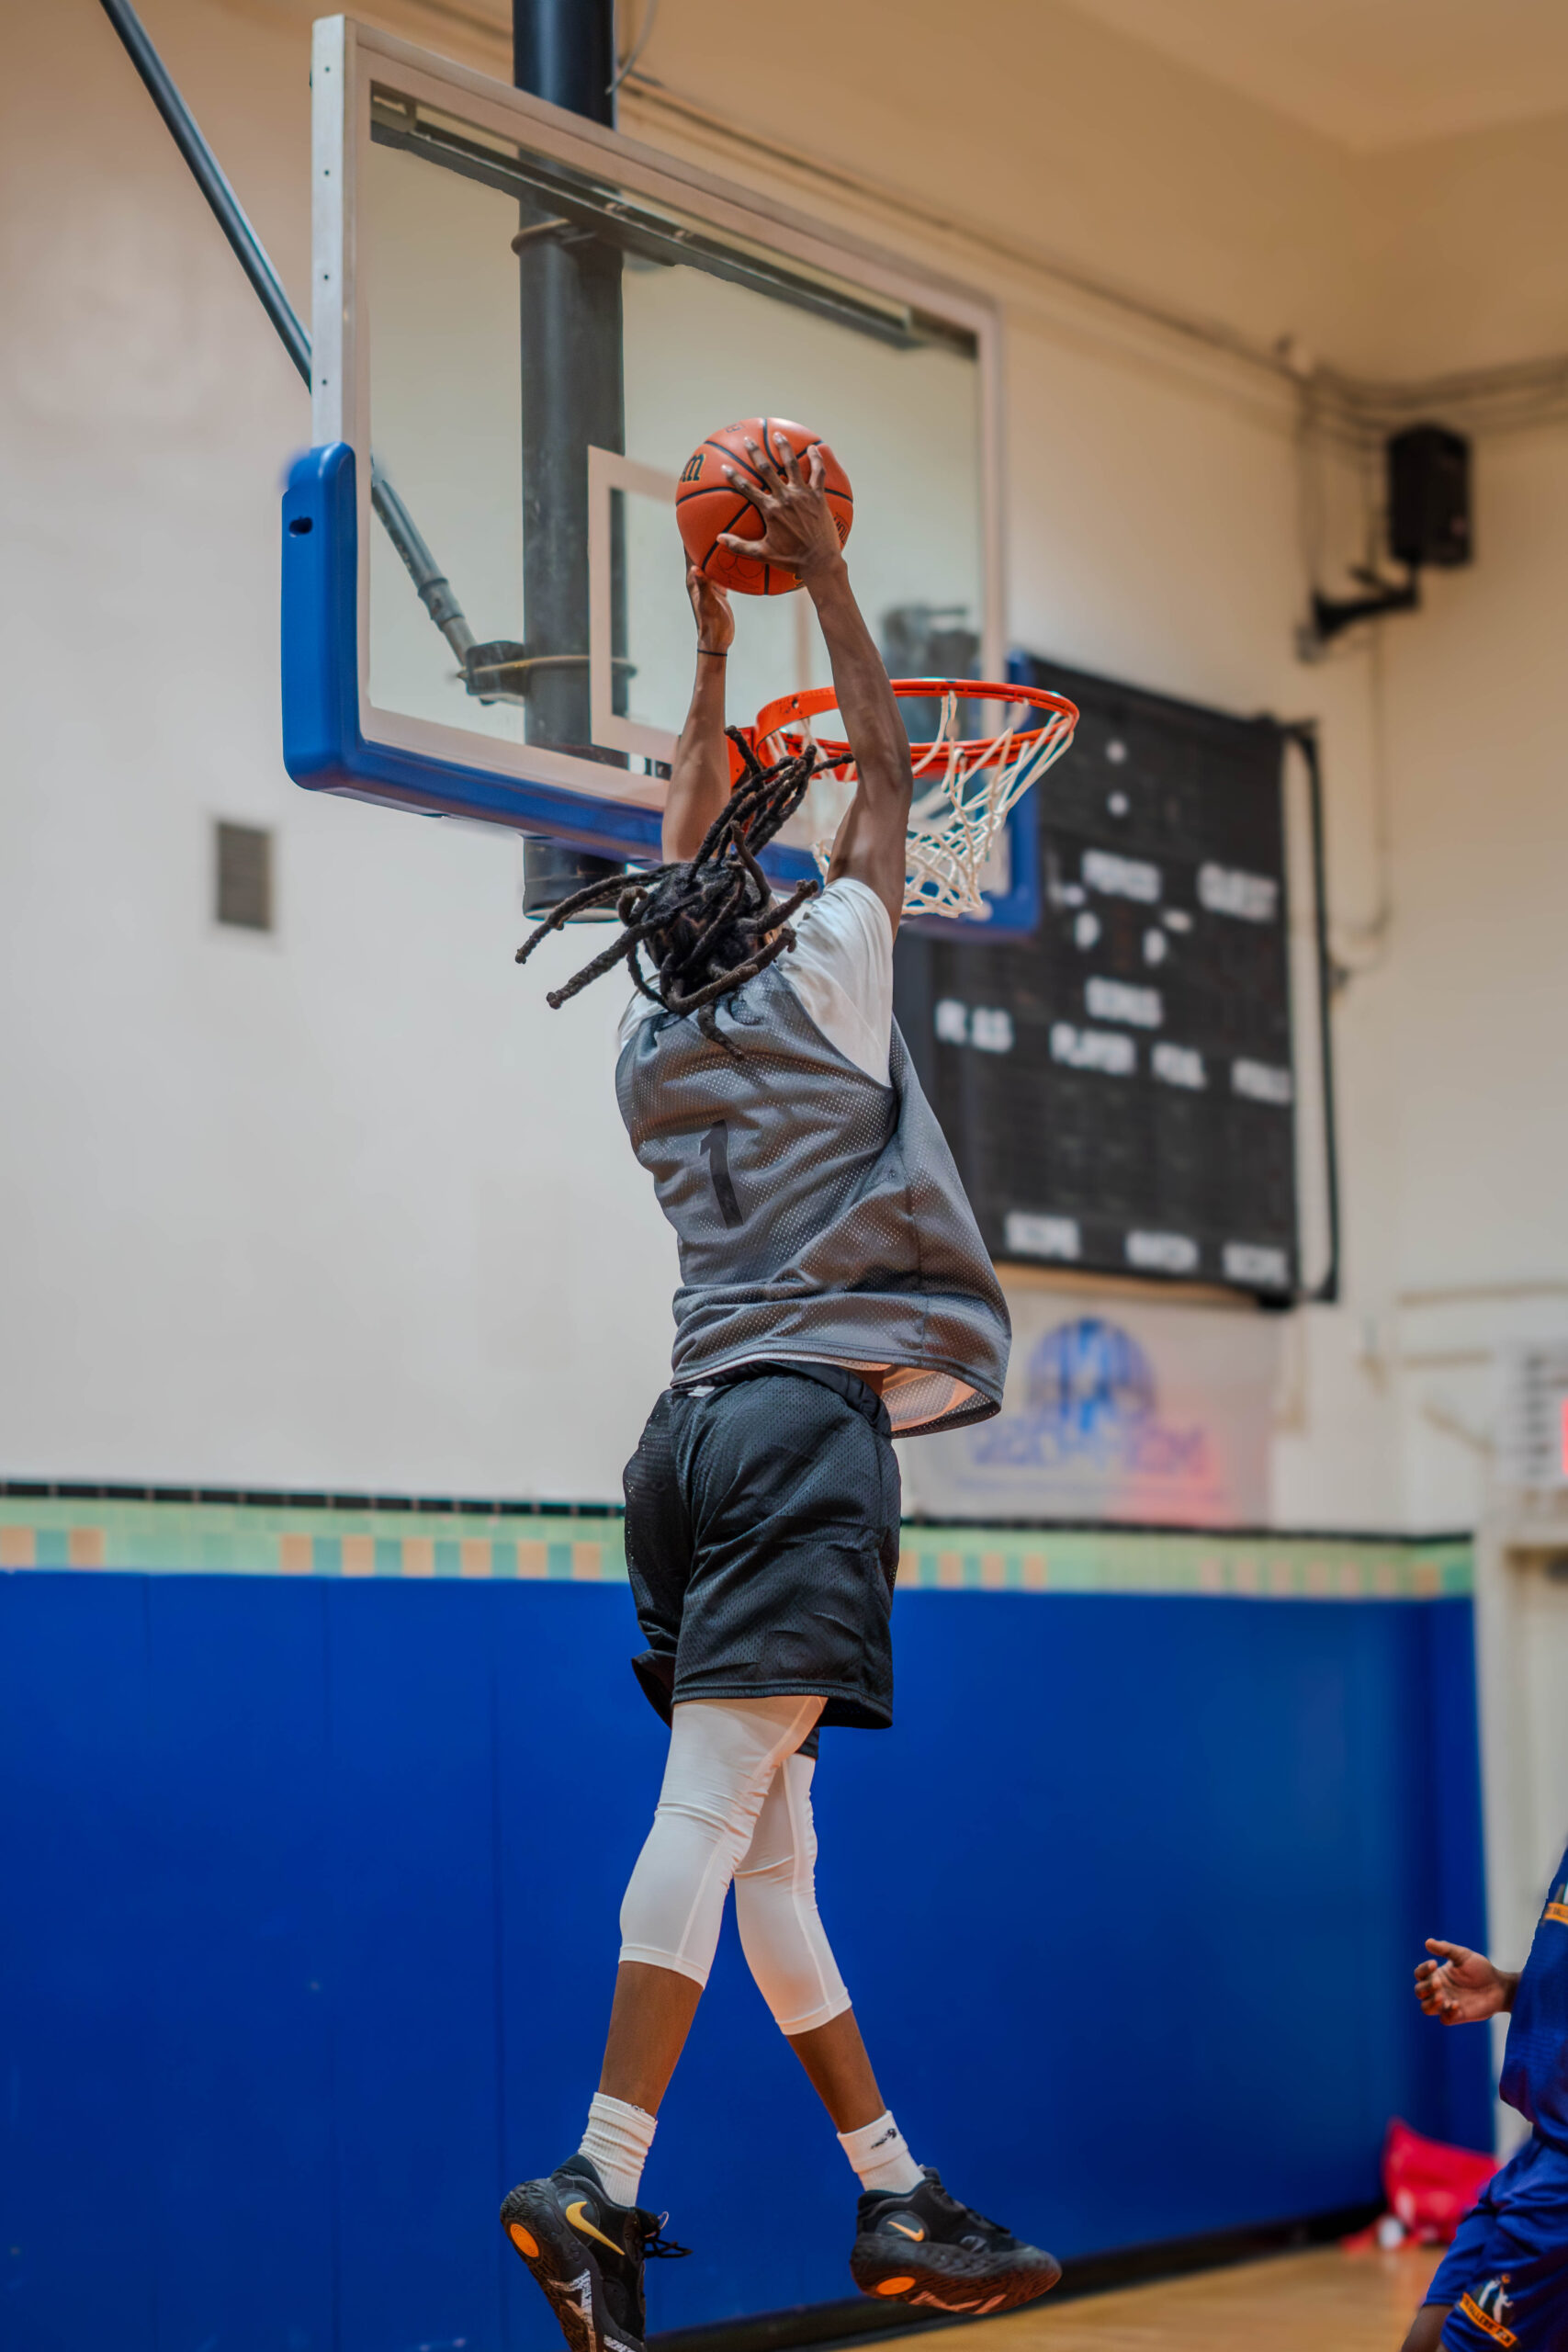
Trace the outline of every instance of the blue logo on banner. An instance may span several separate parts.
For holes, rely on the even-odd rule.
[[[1156,1407],[1156,1385],[1153,1367],[1144,1349],[1125,1330],[1097,1317],[1085,1317],[1056,1327],[1039,1342],[1029,1362],[1026,1391],[1028,1414],[1054,1429],[1062,1438],[1091,1441],[1152,1417]]]
[[[1159,1422],[1155,1369],[1146,1351],[1126,1329],[1098,1317],[1083,1317],[1055,1327],[1040,1340],[1028,1361],[1023,1408],[986,1424],[972,1436],[972,1460],[978,1465],[1040,1467],[1072,1463],[1131,1476],[1188,1476],[1202,1467],[1206,1451],[1202,1429],[1174,1430]]]

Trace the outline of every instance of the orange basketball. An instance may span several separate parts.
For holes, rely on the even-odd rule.
[[[725,479],[724,466],[761,484],[762,479],[744,443],[750,436],[777,463],[781,458],[775,436],[785,435],[806,473],[807,451],[819,446],[822,452],[825,492],[841,547],[848,538],[853,517],[853,496],[846,473],[821,437],[785,419],[756,417],[722,428],[708,435],[694,452],[681,474],[676,503],[679,526],[690,560],[718,585],[742,594],[770,595],[789,593],[799,585],[796,575],[781,567],[739,556],[717,541],[726,531],[745,538],[761,538],[764,526],[760,513]]]

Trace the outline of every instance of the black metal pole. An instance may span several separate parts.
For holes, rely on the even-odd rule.
[[[616,71],[614,0],[513,0],[513,78],[515,86],[610,129],[615,125],[614,87]]]
[[[625,762],[592,747],[588,651],[590,639],[588,448],[625,449],[620,253],[608,241],[562,232],[547,204],[524,203],[520,211],[520,316],[525,386],[523,433],[525,615],[530,672],[524,722],[527,740],[621,765]],[[607,127],[615,127],[615,0],[513,0],[515,86]],[[542,914],[566,896],[616,869],[618,864],[562,844],[525,836],[525,911]]]

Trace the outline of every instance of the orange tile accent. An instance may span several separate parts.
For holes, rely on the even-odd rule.
[[[988,1590],[1004,1589],[1006,1585],[1006,1560],[1002,1554],[990,1552],[982,1555],[980,1564],[980,1579],[982,1588]]]
[[[460,1574],[465,1578],[490,1578],[492,1569],[492,1551],[491,1539],[465,1539],[461,1541],[459,1563]]]
[[[1374,1571],[1373,1583],[1375,1592],[1379,1598],[1397,1598],[1399,1588],[1398,1566],[1393,1561],[1386,1560],[1378,1564]]]
[[[1362,1568],[1359,1563],[1348,1561],[1339,1565],[1337,1581],[1338,1592],[1344,1598],[1359,1598],[1364,1590],[1364,1577]]]
[[[1021,1566],[1021,1580],[1025,1589],[1032,1590],[1044,1590],[1048,1583],[1048,1561],[1044,1554],[1031,1554],[1024,1556]]]
[[[1290,1563],[1277,1560],[1270,1566],[1269,1573],[1269,1588],[1278,1597],[1292,1597],[1295,1590],[1294,1580]]]
[[[896,1583],[908,1589],[918,1588],[919,1581],[919,1555],[912,1550],[904,1550],[900,1553]]]
[[[1213,1595],[1223,1594],[1225,1589],[1224,1566],[1219,1558],[1209,1557],[1199,1563],[1198,1580],[1200,1591]]]
[[[942,1552],[937,1556],[937,1582],[941,1589],[961,1589],[963,1584],[963,1557],[957,1552]]]
[[[375,1544],[373,1536],[366,1534],[345,1535],[341,1541],[341,1572],[344,1577],[372,1577],[375,1572]]]
[[[599,1542],[575,1541],[571,1547],[571,1574],[573,1580],[599,1580],[602,1573],[603,1547]]]
[[[434,1571],[434,1541],[428,1537],[403,1537],[402,1542],[401,1571],[405,1577],[433,1577]]]
[[[73,1528],[68,1532],[67,1549],[69,1565],[73,1567],[87,1568],[102,1568],[105,1561],[105,1533],[101,1527]]]
[[[1417,1559],[1414,1565],[1412,1583],[1415,1592],[1422,1598],[1434,1598],[1439,1595],[1441,1589],[1441,1574],[1437,1561]]]
[[[280,1572],[286,1574],[311,1574],[313,1567],[313,1546],[311,1538],[308,1534],[284,1533],[278,1537],[278,1563]]]
[[[1332,1589],[1332,1573],[1328,1563],[1321,1561],[1308,1563],[1304,1586],[1309,1595],[1318,1598],[1328,1597]]]
[[[517,1575],[520,1579],[544,1580],[547,1576],[547,1544],[540,1540],[519,1540],[516,1545],[517,1562]]]
[[[1259,1589],[1258,1570],[1257,1562],[1250,1558],[1242,1558],[1235,1562],[1232,1570],[1232,1589],[1239,1593],[1256,1595]]]
[[[30,1527],[0,1526],[0,1567],[33,1567],[36,1556],[34,1532]]]

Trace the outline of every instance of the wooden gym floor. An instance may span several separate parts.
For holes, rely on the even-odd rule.
[[[971,2327],[946,2329],[923,2342],[939,2352],[1397,2352],[1438,2258],[1437,2249],[1348,2255],[1327,2246],[1075,2301],[1054,2308],[1049,2298],[1023,2311]]]

